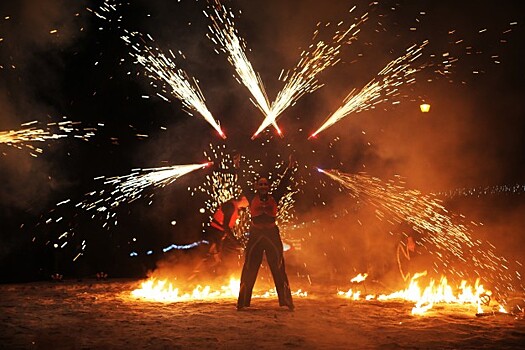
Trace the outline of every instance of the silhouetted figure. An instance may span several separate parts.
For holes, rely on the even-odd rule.
[[[255,187],[255,192],[243,188],[244,193],[248,199],[251,218],[250,233],[247,245],[245,249],[245,262],[242,270],[237,308],[239,310],[250,306],[252,292],[264,253],[265,253],[274,281],[278,295],[280,306],[287,306],[290,310],[294,309],[291,292],[286,272],[283,251],[283,246],[276,221],[279,200],[285,193],[288,184],[293,163],[291,156],[290,162],[282,177],[278,187],[270,194],[270,184],[268,178],[262,177],[257,180]],[[240,155],[234,155],[234,167],[239,170],[240,162]]]

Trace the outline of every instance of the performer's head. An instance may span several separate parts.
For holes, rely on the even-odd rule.
[[[268,178],[266,177],[261,177],[256,181],[255,186],[255,190],[261,195],[267,195],[269,191],[270,187],[270,183]]]

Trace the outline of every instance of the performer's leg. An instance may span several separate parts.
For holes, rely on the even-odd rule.
[[[250,306],[251,298],[253,289],[256,279],[261,262],[262,262],[263,250],[261,246],[261,236],[255,235],[250,238],[245,253],[245,260],[242,271],[240,285],[237,307],[239,309]]]
[[[268,244],[265,244],[267,260],[272,274],[278,295],[280,306],[287,306],[290,310],[294,309],[290,287],[285,269],[285,265],[283,253],[283,246],[278,231],[268,234]]]

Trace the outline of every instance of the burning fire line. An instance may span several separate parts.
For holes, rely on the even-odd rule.
[[[228,285],[213,287],[208,285],[204,286],[199,285],[191,291],[184,291],[177,287],[174,283],[170,282],[166,279],[162,279],[150,278],[144,282],[142,282],[140,287],[132,291],[131,296],[139,300],[157,302],[180,302],[206,300],[229,299],[237,298],[240,286],[240,279],[231,277]],[[263,293],[254,293],[252,298],[268,298],[277,296],[275,289],[271,289]],[[297,297],[307,297],[308,293],[299,289],[291,294]]]
[[[414,315],[421,315],[433,308],[437,304],[456,304],[476,306],[477,311],[477,315],[484,315],[482,305],[489,305],[491,299],[492,291],[485,290],[478,277],[473,286],[469,284],[463,279],[459,286],[455,289],[448,283],[448,279],[443,275],[438,282],[434,279],[430,279],[426,287],[419,286],[419,279],[427,274],[426,271],[414,275],[406,289],[394,292],[388,295],[384,294],[379,295],[369,294],[362,297],[360,288],[349,289],[347,292],[339,291],[337,294],[342,297],[348,298],[354,300],[376,300],[380,301],[399,300],[404,300],[416,303],[410,312]],[[354,283],[363,283],[368,275],[359,275],[350,280]],[[507,313],[504,307],[498,303],[499,311],[497,312]]]

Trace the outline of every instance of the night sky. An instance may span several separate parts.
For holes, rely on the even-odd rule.
[[[302,50],[310,46],[317,23],[322,22],[319,37],[330,39],[338,22],[348,25],[367,11],[370,15],[353,43],[342,46],[339,63],[316,76],[324,87],[301,98],[278,119],[286,137],[279,139],[270,127],[254,142],[250,138],[262,121],[262,115],[249,100],[249,92],[233,78],[234,69],[206,36],[210,22],[203,14],[207,1],[130,0],[104,20],[94,15],[102,1],[30,0],[7,0],[0,3],[0,131],[20,129],[20,124],[35,120],[42,124],[68,119],[98,130],[89,141],[70,138],[37,144],[44,152],[36,158],[27,150],[0,143],[0,242],[1,282],[47,279],[52,272],[83,277],[102,270],[114,276],[139,276],[163,257],[161,249],[173,243],[182,244],[198,240],[209,213],[198,212],[207,198],[203,195],[190,196],[189,187],[198,187],[212,170],[199,170],[166,187],[151,191],[154,200],[144,199],[118,207],[119,224],[107,230],[101,221],[70,207],[63,208],[61,225],[47,225],[42,223],[56,204],[66,199],[81,201],[84,193],[97,189],[94,177],[127,175],[132,169],[207,162],[204,152],[223,145],[226,152],[238,149],[249,159],[260,159],[268,172],[278,160],[295,151],[299,166],[298,176],[307,182],[296,197],[297,223],[325,216],[356,205],[355,199],[344,199],[333,189],[316,186],[325,179],[310,171],[316,166],[352,173],[364,171],[387,181],[400,174],[408,187],[426,193],[444,193],[455,189],[523,185],[516,193],[497,189],[486,195],[445,198],[446,205],[470,219],[485,224],[477,233],[484,238],[497,242],[501,252],[515,258],[523,258],[525,203],[525,125],[523,53],[525,49],[525,17],[520,1],[379,1],[375,6],[366,1],[317,1],[309,0],[223,1],[236,16],[235,26],[248,45],[248,57],[264,83],[271,102],[283,85],[278,79],[281,69],[293,69]],[[219,122],[228,137],[225,141],[199,115],[189,116],[175,97],[169,103],[158,97],[143,67],[136,64],[121,36],[124,29],[152,35],[158,48],[183,52],[187,59],[175,61],[191,76],[197,78],[210,111]],[[410,45],[430,40],[419,62],[430,66],[415,74],[416,83],[401,87],[399,97],[346,118],[311,141],[306,140],[341,103],[351,89],[363,87],[390,61],[400,56]],[[58,252],[45,242],[67,227],[75,227],[76,242]],[[448,74],[435,73],[445,56],[456,58]],[[77,244],[84,239],[88,242],[85,254],[73,264]],[[431,104],[431,112],[422,114],[418,106],[424,101]]]

